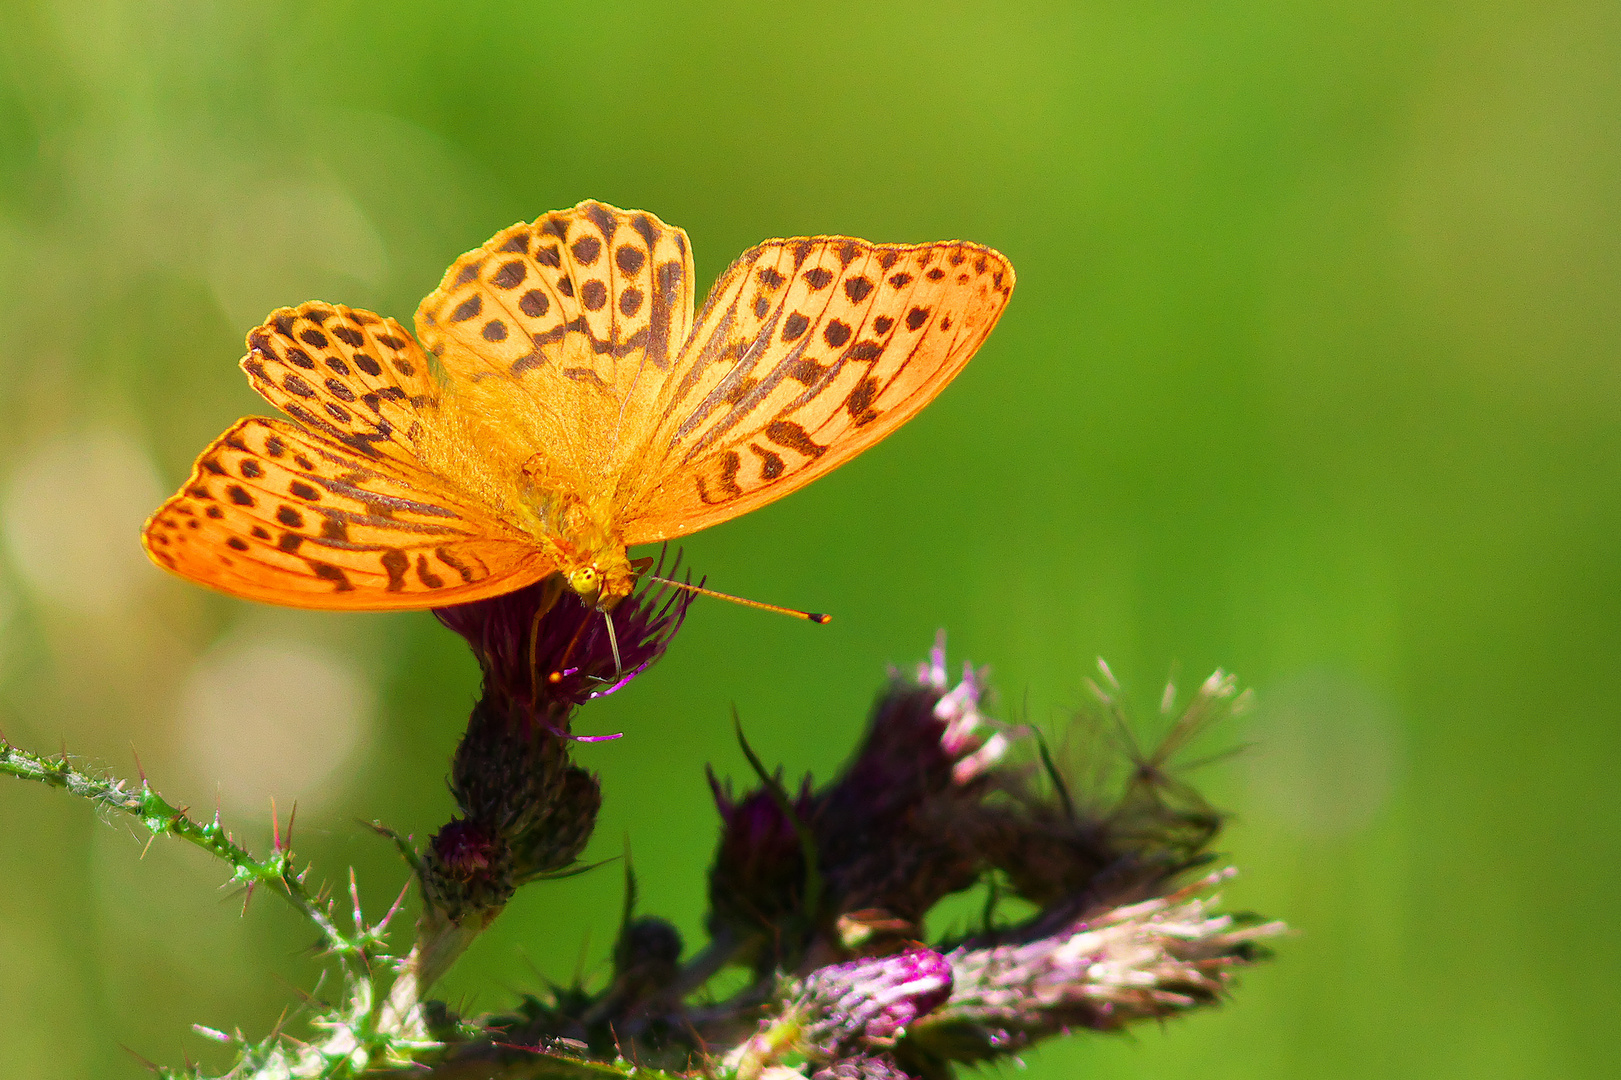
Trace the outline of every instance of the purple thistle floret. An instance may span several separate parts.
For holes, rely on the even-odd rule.
[[[887,1053],[846,1058],[833,1062],[812,1074],[811,1080],[912,1080],[911,1074],[903,1070]]]

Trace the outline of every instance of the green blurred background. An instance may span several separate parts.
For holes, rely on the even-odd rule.
[[[1222,844],[1243,871],[1228,898],[1298,926],[1276,963],[1248,973],[1230,1007],[1120,1039],[1079,1036],[1028,1055],[1031,1076],[1592,1077],[1614,1069],[1621,869],[1617,797],[1621,475],[1621,7],[1610,1],[1132,3],[692,4],[9,2],[0,44],[0,726],[12,740],[134,773],[136,755],[162,791],[267,840],[270,799],[299,805],[299,850],[334,880],[352,863],[378,911],[401,884],[401,866],[356,817],[427,835],[452,811],[442,776],[477,684],[467,650],[429,617],[298,614],[223,600],[146,565],[136,531],[202,446],[239,415],[265,411],[235,367],[244,333],[274,306],[320,297],[408,317],[453,257],[510,223],[591,197],[652,211],[689,231],[705,286],[744,247],[771,236],[838,231],[891,242],[967,237],[1008,253],[1021,282],[1003,322],[957,383],[913,423],[830,479],[688,542],[687,555],[719,588],[838,614],[827,629],[701,601],[663,666],[581,720],[626,739],[578,751],[606,785],[596,857],[633,845],[645,909],[674,917],[696,947],[713,818],[701,768],[746,772],[728,729],[734,702],[765,759],[827,776],[846,755],[888,664],[913,662],[945,626],[954,658],[992,665],[1003,717],[1057,723],[1099,653],[1148,706],[1169,671],[1188,685],[1222,665],[1259,690],[1262,706],[1230,739],[1258,746],[1199,777],[1235,819]],[[133,1058],[220,1060],[189,1022],[263,1033],[313,975],[307,930],[270,896],[241,916],[216,864],[171,842],[143,848],[129,826],[41,788],[0,781],[0,1077],[139,1076]],[[445,987],[459,1005],[497,1009],[544,979],[601,974],[620,899],[613,868],[523,893]]]

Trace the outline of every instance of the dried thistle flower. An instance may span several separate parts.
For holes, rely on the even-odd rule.
[[[1213,911],[1220,900],[1214,889],[1234,873],[1227,870],[1211,874],[1169,894],[1069,922],[1039,937],[1015,944],[963,945],[947,954],[955,982],[949,999],[918,1024],[907,1052],[920,1061],[943,1057],[971,1063],[1011,1053],[1041,1037],[1079,1028],[1114,1031],[1141,1020],[1159,1019],[1215,1002],[1231,983],[1233,969],[1267,955],[1257,942],[1284,932],[1282,923],[1250,923]]]
[[[1075,715],[1068,732],[1069,747],[1056,758],[1041,744],[1041,770],[1005,771],[998,780],[1005,799],[985,813],[984,852],[991,865],[1004,873],[1013,892],[1059,920],[1081,909],[1118,905],[1152,894],[1180,874],[1208,860],[1206,849],[1221,827],[1223,817],[1177,774],[1189,765],[1180,759],[1192,740],[1248,704],[1231,677],[1219,671],[1203,682],[1184,709],[1176,712],[1174,685],[1162,697],[1162,713],[1172,714],[1166,736],[1150,750],[1140,745],[1111,672],[1099,661],[1104,685],[1090,684],[1095,702]]]
[[[857,1051],[892,1045],[900,1032],[950,998],[954,981],[951,963],[939,953],[927,948],[914,948],[886,956],[863,958],[818,969],[803,980],[792,1008],[800,1013],[806,1032],[804,1043],[823,1059],[846,1057]]]

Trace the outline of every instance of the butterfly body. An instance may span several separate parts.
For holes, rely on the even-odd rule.
[[[154,562],[233,595],[298,606],[376,610],[440,606],[504,593],[554,573],[586,602],[606,611],[634,588],[637,573],[627,547],[676,538],[764,505],[830,470],[894,430],[948,383],[990,331],[1012,290],[1013,269],[1000,254],[975,244],[876,245],[843,236],[767,241],[738,258],[694,315],[692,262],[685,235],[648,214],[590,202],[509,228],[457,261],[417,312],[415,338],[391,318],[320,302],[279,310],[249,335],[243,367],[255,389],[291,419],[244,419],[202,453],[187,484],[149,519],[143,539]]]

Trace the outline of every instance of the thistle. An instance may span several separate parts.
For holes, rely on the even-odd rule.
[[[0,770],[70,789],[220,855],[241,882],[269,885],[319,926],[339,979],[333,1005],[313,1003],[295,1021],[310,1033],[298,1040],[283,1026],[261,1041],[204,1032],[237,1048],[233,1080],[338,1077],[719,1076],[734,1080],[946,1080],[962,1066],[1006,1058],[1040,1040],[1079,1030],[1112,1031],[1218,1004],[1283,925],[1222,911],[1218,891],[1233,871],[1206,867],[1223,819],[1181,777],[1181,759],[1195,738],[1247,703],[1230,677],[1217,672],[1171,717],[1166,736],[1145,750],[1114,679],[1101,665],[1095,705],[1076,716],[1056,748],[1035,728],[993,720],[985,673],[967,664],[955,682],[947,673],[943,639],[914,671],[890,675],[849,764],[824,784],[806,775],[792,789],[742,741],[757,782],[742,790],[710,773],[721,825],[708,880],[710,942],[691,952],[671,922],[636,910],[636,880],[627,856],[625,910],[606,981],[537,991],[503,1014],[463,1017],[428,996],[435,982],[521,887],[575,873],[602,799],[597,779],[570,761],[577,709],[626,685],[662,655],[686,613],[686,597],[640,590],[612,610],[617,648],[597,611],[541,585],[507,596],[438,612],[442,622],[467,638],[482,666],[483,686],[449,775],[459,812],[420,849],[396,836],[421,892],[422,911],[405,955],[389,951],[389,917],[372,924],[355,908],[347,931],[324,890],[309,888],[281,831],[269,858],[257,860],[214,824],[197,824],[143,784],[138,790],[0,744]],[[980,924],[947,936],[930,935],[926,917],[942,898],[978,886],[987,896]],[[1011,920],[998,914],[1001,896],[1021,899],[1027,913]],[[192,1067],[159,1074],[201,1078]]]
[[[642,588],[606,614],[596,612],[548,581],[501,596],[434,611],[442,623],[467,639],[482,667],[483,687],[453,761],[450,786],[460,812],[429,843],[419,866],[424,906],[419,945],[413,957],[418,995],[430,987],[472,940],[496,918],[519,886],[569,869],[589,840],[602,799],[597,778],[569,761],[571,742],[600,739],[571,733],[572,713],[587,701],[619,691],[659,659],[683,621],[692,596],[657,585]]]

